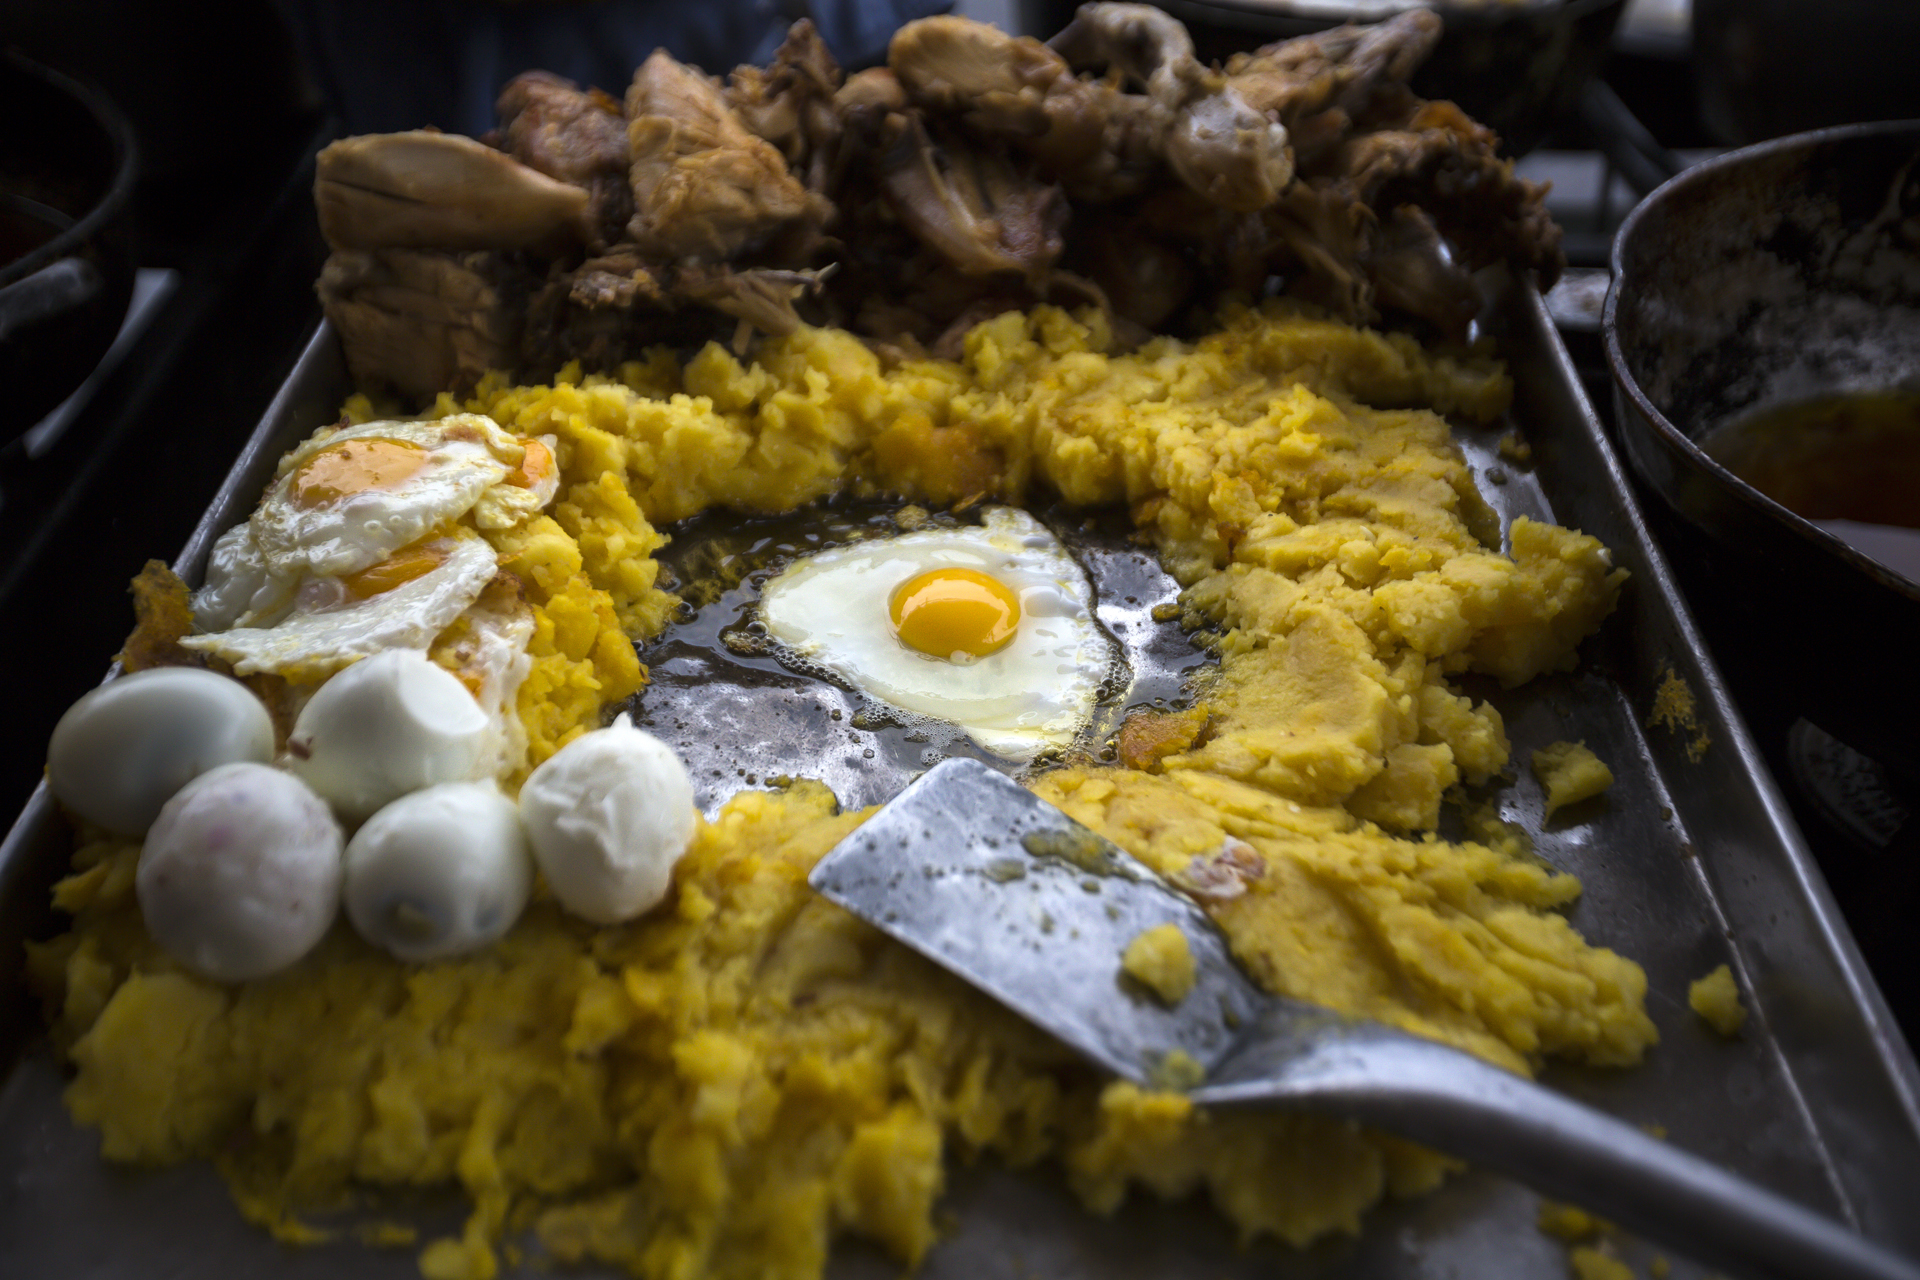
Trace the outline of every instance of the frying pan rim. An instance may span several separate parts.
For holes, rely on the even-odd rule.
[[[105,193],[73,224],[38,248],[0,267],[0,288],[25,278],[68,255],[103,229],[130,201],[138,170],[137,146],[131,124],[104,94],[80,81],[26,57],[10,46],[1,55],[7,68],[39,80],[84,106],[113,146],[115,166],[113,179]]]
[[[1631,210],[1616,232],[1609,255],[1611,279],[1602,312],[1602,341],[1614,385],[1668,448],[1675,451],[1717,483],[1732,498],[1754,512],[1782,523],[1787,529],[1907,599],[1920,603],[1920,586],[1760,492],[1710,456],[1656,408],[1630,369],[1619,341],[1617,319],[1621,296],[1630,283],[1624,260],[1624,248],[1642,222],[1681,191],[1756,160],[1856,139],[1909,134],[1920,144],[1920,118],[1844,125],[1797,133],[1735,149],[1692,165],[1648,194]]]

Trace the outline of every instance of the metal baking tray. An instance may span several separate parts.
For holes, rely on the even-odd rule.
[[[1648,1006],[1662,1039],[1640,1068],[1623,1072],[1548,1068],[1547,1082],[1910,1253],[1920,1254],[1920,1073],[1706,653],[1538,295],[1505,279],[1495,289],[1489,324],[1517,379],[1511,423],[1457,431],[1485,495],[1501,514],[1550,518],[1600,536],[1632,575],[1615,614],[1584,647],[1580,670],[1494,696],[1514,741],[1515,781],[1498,793],[1504,813],[1534,833],[1538,852],[1587,886],[1570,916],[1586,937],[1638,959],[1649,975]],[[1086,1215],[1051,1168],[1012,1173],[986,1163],[952,1169],[944,1204],[953,1225],[921,1269],[928,1280],[1190,1276],[1322,1278],[1557,1277],[1567,1275],[1565,1245],[1537,1230],[1538,1197],[1502,1179],[1470,1170],[1428,1197],[1379,1206],[1359,1233],[1296,1251],[1270,1242],[1240,1248],[1229,1227],[1196,1201],[1169,1205],[1139,1193],[1111,1220]],[[17,1276],[415,1277],[414,1254],[346,1243],[293,1251],[245,1224],[207,1165],[132,1171],[101,1162],[95,1136],[70,1124],[59,1100],[62,1071],[21,1002],[6,1031],[0,1114],[0,1269]],[[350,387],[335,337],[323,326],[309,344],[175,565],[196,582],[214,536],[247,515],[282,451],[334,415]],[[0,846],[0,982],[20,991],[21,939],[55,929],[46,890],[66,865],[70,837],[42,787]],[[1607,796],[1542,828],[1539,790],[1524,765],[1531,749],[1560,738],[1581,738],[1611,764],[1618,780]],[[1739,1039],[1719,1039],[1687,1009],[1686,985],[1721,962],[1732,963],[1751,1016]],[[1708,747],[1693,759],[1696,735],[1650,725],[1653,693],[1670,674],[1687,683]],[[839,1280],[898,1276],[896,1263],[851,1240],[837,1249],[829,1274]],[[1502,457],[1499,437],[1516,426],[1532,447],[1528,463]],[[1656,1250],[1623,1240],[1620,1254],[1643,1275]],[[446,1231],[461,1209],[451,1202],[424,1211]],[[1702,1275],[1675,1256],[1673,1276]]]

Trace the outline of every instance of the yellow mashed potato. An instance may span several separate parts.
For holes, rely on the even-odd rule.
[[[1689,985],[1688,1002],[1691,1009],[1721,1035],[1730,1038],[1738,1035],[1744,1024],[1747,1015],[1729,965],[1721,964],[1709,973]]]
[[[1495,417],[1509,392],[1497,367],[1429,358],[1414,345],[1280,309],[1236,314],[1212,337],[1114,356],[1099,325],[1048,308],[979,326],[960,361],[887,368],[847,334],[809,330],[767,344],[751,366],[717,348],[542,388],[485,383],[466,405],[523,434],[556,434],[564,481],[551,515],[497,539],[538,610],[534,672],[520,700],[537,763],[642,681],[630,641],[661,629],[674,600],[655,588],[657,528],[715,505],[778,511],[845,489],[939,502],[1058,493],[1077,503],[1124,503],[1186,589],[1183,607],[1218,640],[1206,725],[1159,741],[1137,769],[1077,765],[1037,777],[1035,789],[1159,869],[1187,875],[1228,850],[1242,890],[1215,908],[1243,963],[1269,987],[1449,1041],[1523,1073],[1548,1056],[1631,1065],[1655,1039],[1638,965],[1583,940],[1561,914],[1579,888],[1508,840],[1452,845],[1428,836],[1449,787],[1502,771],[1510,753],[1499,714],[1449,683],[1468,670],[1513,683],[1574,662],[1574,645],[1610,610],[1622,576],[1591,537],[1520,519],[1502,537],[1434,411]],[[460,962],[404,967],[338,928],[315,954],[274,979],[227,989],[185,975],[146,938],[131,891],[136,846],[88,842],[56,895],[75,927],[32,956],[77,1071],[67,1101],[116,1161],[217,1160],[244,1212],[289,1240],[315,1239],[321,1216],[382,1188],[457,1182],[474,1205],[463,1235],[415,1243],[429,1277],[490,1277],[526,1238],[559,1259],[601,1259],[648,1277],[816,1277],[836,1235],[864,1235],[910,1266],[933,1244],[945,1162],[983,1152],[1013,1164],[1056,1161],[1092,1211],[1112,1212],[1135,1187],[1174,1197],[1204,1189],[1242,1234],[1298,1242],[1356,1229],[1370,1204],[1432,1188],[1450,1166],[1436,1154],[1330,1119],[1280,1114],[1216,1124],[1181,1098],[1102,1079],[1013,1016],[809,892],[812,863],[858,822],[817,783],[742,793],[698,830],[665,906],[629,926],[593,929],[540,900],[501,945]],[[381,1243],[410,1239],[401,1223],[362,1226]]]
[[[1167,1005],[1178,1004],[1193,988],[1196,978],[1195,962],[1188,941],[1177,925],[1168,923],[1143,931],[1128,944],[1122,953],[1121,964],[1123,972],[1149,988]]]
[[[1531,754],[1531,766],[1545,793],[1544,817],[1550,818],[1560,809],[1600,795],[1613,785],[1614,778],[1610,768],[1590,749],[1580,742],[1557,741],[1535,751]]]

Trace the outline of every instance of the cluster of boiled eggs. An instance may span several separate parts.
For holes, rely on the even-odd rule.
[[[426,961],[470,952],[501,938],[526,905],[536,863],[562,905],[599,924],[628,919],[658,903],[693,832],[693,792],[684,768],[669,749],[625,720],[576,739],[534,770],[514,802],[493,783],[525,750],[513,702],[526,670],[530,612],[488,608],[479,598],[498,570],[489,544],[457,520],[504,528],[545,507],[558,483],[548,443],[514,438],[485,418],[464,415],[429,423],[379,423],[317,435],[290,454],[252,519],[220,538],[193,612],[202,631],[182,643],[223,657],[240,674],[266,670],[318,686],[300,710],[279,760],[268,711],[240,681],[203,668],[167,667],[125,675],[82,697],[58,723],[49,749],[48,784],[70,811],[113,832],[144,838],[134,886],[150,934],[183,965],[220,982],[260,978],[294,963],[326,934],[341,906],[360,934],[403,960]],[[467,649],[477,669],[456,675],[426,656],[433,639],[462,618],[476,640]]]

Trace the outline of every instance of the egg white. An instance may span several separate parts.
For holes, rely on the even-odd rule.
[[[1065,747],[1086,725],[1115,659],[1110,643],[1094,621],[1092,590],[1084,572],[1046,527],[1024,511],[999,506],[985,511],[982,526],[931,529],[832,548],[797,562],[765,585],[760,610],[769,635],[796,659],[834,675],[870,698],[904,712],[954,724],[986,751],[1022,762],[1049,747]],[[942,567],[969,568],[988,574],[1012,590],[1020,602],[1021,619],[1013,640],[995,653],[964,662],[932,657],[904,645],[893,632],[889,606],[892,592],[911,577]]]

